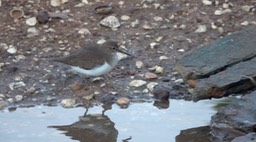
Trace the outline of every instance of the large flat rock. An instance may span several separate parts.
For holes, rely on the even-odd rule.
[[[247,60],[251,58],[256,56],[256,37],[256,27],[251,27],[244,30],[234,33],[216,41],[210,44],[194,50],[177,61],[176,68],[182,75],[188,79],[194,79],[203,78],[226,68],[227,67],[242,61]]]
[[[229,105],[225,107],[220,110],[212,117],[210,126],[211,128],[211,133],[213,140],[213,142],[220,142],[218,141],[225,142],[229,142],[233,140],[234,138],[247,135],[249,133],[255,132],[256,120],[256,106],[255,108],[256,100],[256,91],[244,96],[241,98],[237,100],[232,101]],[[237,139],[236,142],[238,142]]]
[[[245,29],[241,31],[236,32],[216,41],[209,45],[204,46],[200,48],[195,49],[181,58],[177,60],[176,68],[181,74],[188,82],[191,87],[192,88],[188,90],[192,93],[194,99],[197,100],[214,97],[220,97],[234,93],[241,93],[245,91],[254,89],[256,85],[256,37],[256,25]]]

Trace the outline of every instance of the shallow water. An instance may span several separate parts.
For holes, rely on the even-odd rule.
[[[10,142],[32,142],[36,141],[41,142],[65,142],[78,141],[85,142],[102,141],[102,139],[119,142],[130,137],[132,142],[153,142],[157,141],[164,142],[174,142],[176,137],[180,132],[180,130],[201,126],[208,125],[211,117],[216,112],[213,108],[216,104],[209,100],[197,102],[197,103],[178,100],[170,100],[170,107],[167,109],[159,109],[151,103],[133,103],[126,109],[122,109],[115,105],[114,104],[112,109],[105,112],[105,116],[101,118],[101,113],[103,109],[99,106],[90,109],[86,117],[82,117],[85,111],[85,109],[81,107],[69,109],[62,108],[61,106],[55,107],[39,106],[28,108],[19,108],[13,112],[9,112],[8,109],[4,110],[0,113],[0,135],[1,141]],[[47,126],[54,126],[54,128],[50,128]],[[107,137],[111,134],[111,138]]]

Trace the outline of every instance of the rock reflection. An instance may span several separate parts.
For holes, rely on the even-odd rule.
[[[163,101],[156,100],[153,105],[159,109],[168,109],[169,107],[169,100],[161,100]]]
[[[200,127],[192,128],[184,130],[181,130],[179,135],[176,136],[176,142],[211,142],[209,138],[210,127],[208,126],[202,126]]]
[[[90,115],[92,114],[80,117],[79,121],[76,122],[70,125],[54,126],[49,126],[49,128],[56,128],[57,130],[64,131],[64,133],[66,136],[70,136],[72,140],[78,140],[81,142],[107,142],[113,142],[117,141],[118,132],[116,128],[114,127],[115,123],[114,123],[110,120],[108,116],[99,114]]]

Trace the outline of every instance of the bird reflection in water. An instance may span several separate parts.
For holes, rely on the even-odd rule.
[[[81,142],[116,142],[117,140],[118,132],[116,128],[114,127],[115,123],[110,120],[108,116],[99,114],[95,114],[91,115],[90,113],[90,115],[82,116],[80,117],[79,121],[69,125],[55,126],[47,126],[50,128],[56,128],[57,130],[64,131],[64,134],[74,140],[78,140]]]

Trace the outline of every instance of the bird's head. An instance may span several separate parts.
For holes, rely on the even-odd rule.
[[[113,52],[119,52],[127,55],[132,56],[131,54],[125,51],[120,49],[117,42],[116,41],[108,40],[110,41],[106,41],[106,42],[102,44],[103,47],[108,49],[109,50]]]

